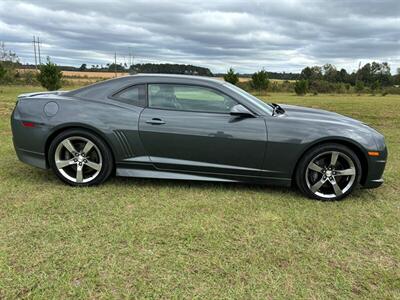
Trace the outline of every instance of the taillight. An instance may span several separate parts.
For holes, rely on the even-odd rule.
[[[30,127],[31,128],[36,127],[35,123],[31,122],[27,122],[23,121],[22,124],[24,127]]]

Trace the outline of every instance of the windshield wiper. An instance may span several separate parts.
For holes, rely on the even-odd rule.
[[[284,114],[285,112],[285,110],[279,105],[275,103],[271,103],[271,105],[273,108],[272,116],[280,114]]]

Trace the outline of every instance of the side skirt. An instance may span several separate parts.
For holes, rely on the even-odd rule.
[[[226,178],[209,176],[210,174],[205,175],[201,174],[195,174],[179,172],[161,171],[141,169],[123,168],[117,166],[116,172],[116,176],[128,177],[145,178],[164,179],[187,180],[205,181],[222,182],[237,182],[259,184],[266,184],[271,185],[284,186],[288,187],[291,186],[291,178],[277,178],[243,177],[236,177],[231,176]]]

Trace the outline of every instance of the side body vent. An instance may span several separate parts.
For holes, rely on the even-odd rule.
[[[135,156],[132,148],[127,137],[126,136],[123,130],[114,130],[114,134],[116,138],[120,145],[121,151],[122,152],[124,157],[127,158]]]

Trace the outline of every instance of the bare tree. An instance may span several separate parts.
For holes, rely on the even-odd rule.
[[[19,59],[15,52],[6,49],[5,43],[2,41],[0,41],[0,61],[4,62],[8,62],[15,63],[19,62]]]

